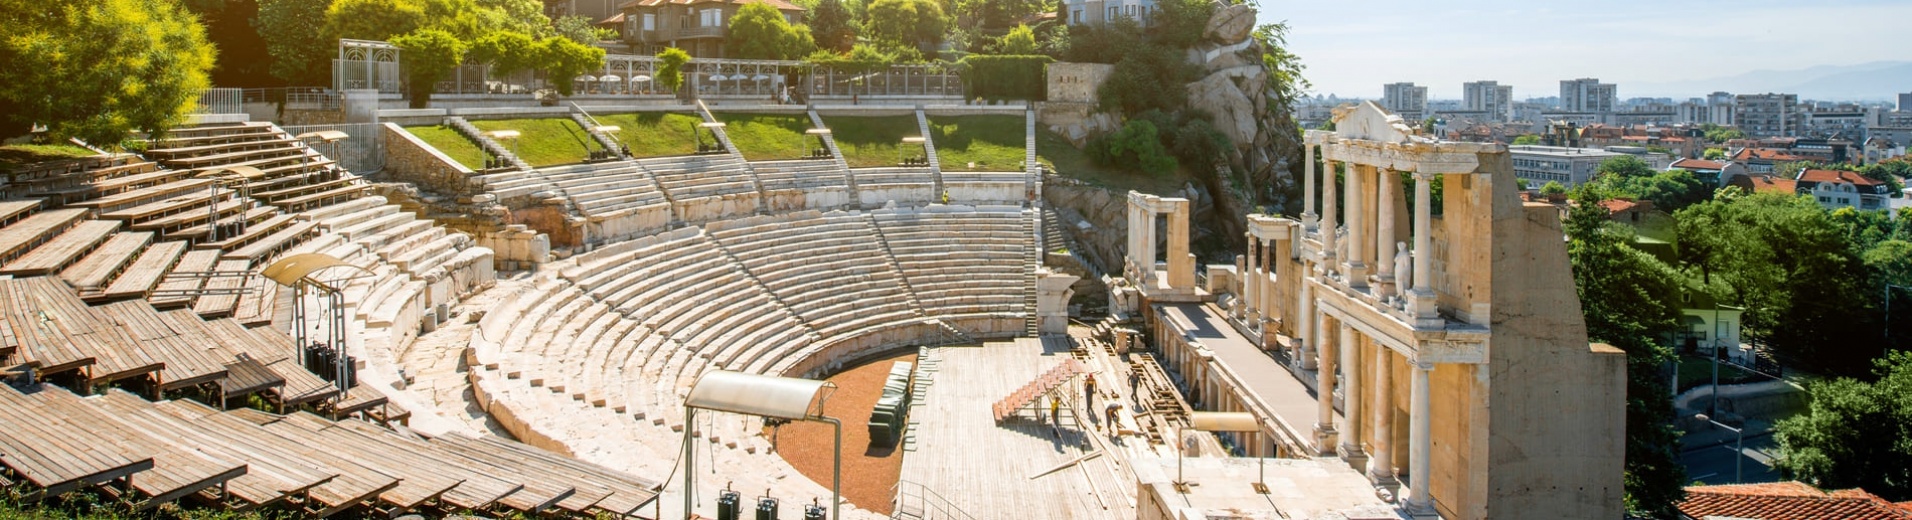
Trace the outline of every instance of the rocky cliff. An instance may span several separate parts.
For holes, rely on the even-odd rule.
[[[1302,148],[1291,107],[1269,83],[1276,76],[1263,65],[1264,44],[1253,37],[1257,12],[1247,4],[1220,5],[1207,23],[1202,42],[1187,50],[1187,59],[1206,73],[1202,79],[1188,84],[1190,108],[1212,115],[1216,128],[1236,145],[1229,162],[1246,175],[1238,181],[1245,185],[1235,186],[1236,180],[1220,176],[1207,188],[1217,195],[1216,205],[1233,225],[1224,228],[1230,244],[1238,243],[1245,216],[1263,204],[1278,213],[1299,213],[1300,202],[1294,180],[1298,179]]]

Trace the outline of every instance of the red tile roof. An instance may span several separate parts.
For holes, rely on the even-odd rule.
[[[1690,170],[1722,170],[1728,165],[1722,162],[1683,158],[1672,163],[1670,167]]]
[[[1906,509],[1859,489],[1837,491],[1826,493],[1800,482],[1771,483],[1688,487],[1686,500],[1677,505],[1682,514],[1690,518],[1723,517],[1756,518],[1763,520],[1811,520],[1833,518],[1857,520],[1912,520],[1912,510]]]
[[[1808,160],[1810,158],[1791,154],[1783,150],[1756,148],[1744,148],[1733,157],[1733,161],[1743,161],[1755,159],[1779,162],[1791,162]]]
[[[1859,186],[1871,187],[1883,185],[1883,182],[1866,177],[1856,172],[1834,170],[1806,169],[1796,178],[1801,181],[1836,183],[1849,183]]]
[[[1622,199],[1605,199],[1600,202],[1600,206],[1608,210],[1609,213],[1616,214],[1628,211],[1640,205],[1634,201]]]
[[[1727,184],[1737,186],[1752,193],[1774,192],[1791,194],[1797,192],[1796,180],[1775,177],[1770,175],[1748,175],[1743,174],[1733,176]]]

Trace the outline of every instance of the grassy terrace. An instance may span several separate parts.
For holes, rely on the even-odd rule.
[[[484,153],[480,147],[451,128],[443,126],[412,126],[404,129],[427,144],[435,148],[458,163],[473,170],[479,170],[483,168]]]
[[[804,134],[812,125],[807,115],[796,114],[792,115],[717,113],[715,117],[726,124],[726,131],[734,144],[746,159],[753,161],[797,159],[805,156],[807,147],[814,145],[814,139]]]
[[[630,149],[632,156],[640,158],[691,154],[695,152],[694,130],[703,119],[691,113],[673,113],[648,112],[594,116],[599,123],[619,127],[618,140]]]
[[[78,146],[67,144],[50,144],[46,145],[32,144],[19,144],[0,146],[0,171],[10,171],[17,167],[48,161],[86,157],[96,155],[94,152]]]
[[[515,130],[521,134],[516,143],[506,142],[500,143],[534,167],[540,167],[584,162],[590,151],[598,146],[589,133],[568,118],[544,118],[538,119],[475,120],[470,123],[482,131]]]
[[[921,134],[915,118],[911,116],[870,117],[822,116],[824,123],[831,130],[834,138],[851,168],[889,166],[897,165],[901,157],[898,150],[902,138]]]
[[[945,171],[1022,171],[1025,159],[1026,121],[1023,116],[987,115],[980,116],[929,117],[929,123],[942,168]]]

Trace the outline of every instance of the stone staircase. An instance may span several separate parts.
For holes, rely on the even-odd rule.
[[[910,306],[915,309],[917,314],[926,316],[925,307],[918,298],[917,290],[912,286],[908,276],[902,274],[907,272],[897,259],[884,232],[871,213],[865,213],[864,218],[870,225],[888,263],[900,276],[898,277],[905,290],[905,295]],[[936,320],[939,329],[946,334],[954,338],[954,343],[975,343],[974,338],[940,320]]]
[[[1025,169],[1027,176],[1025,191],[1032,207],[1040,207],[1042,203],[1040,189],[1042,177],[1042,167],[1038,159],[1037,148],[1037,119],[1034,109],[1032,108],[1026,112],[1026,136]]]
[[[822,141],[840,170],[844,175],[849,195],[849,205],[853,210],[861,207],[860,198],[854,174],[850,170],[845,158],[832,135],[822,135]],[[814,128],[827,129],[820,116],[813,108],[806,112],[812,123]]]
[[[470,123],[465,118],[457,116],[450,116],[444,119],[444,125],[450,127],[478,145],[491,156],[503,159],[517,169],[524,171],[536,171],[531,165],[521,159],[500,143],[484,135],[482,131]]]
[[[939,200],[946,196],[939,156],[936,149],[925,111],[920,106],[915,109],[915,114],[919,127],[919,132],[923,139],[925,154],[931,172],[934,197]]]
[[[571,119],[592,136],[597,143],[613,157],[629,159],[621,153],[622,145],[610,135],[598,130],[602,125],[591,116],[580,106],[573,102],[570,104],[572,109],[569,115]]]
[[[733,144],[729,138],[725,128],[713,127],[713,132],[724,148],[738,163],[745,165],[744,170],[746,174],[750,176],[752,183],[759,196],[757,214],[770,214],[766,196],[761,196],[766,193],[764,185],[754,169],[749,166],[749,162],[744,156]],[[714,123],[719,122],[701,99],[696,102],[697,112],[706,123]]]
[[[1039,319],[1037,315],[1037,277],[1037,272],[1041,264],[1040,229],[1035,222],[1037,217],[1032,212],[1026,212],[1023,221],[1024,233],[1028,241],[1026,245],[1024,273],[1026,284],[1024,303],[1025,313],[1025,335],[1032,338],[1040,336]]]

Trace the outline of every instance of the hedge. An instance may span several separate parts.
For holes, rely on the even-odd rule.
[[[965,71],[963,75],[968,96],[974,98],[978,97],[992,100],[1013,99],[1039,101],[1046,99],[1046,66],[1055,60],[1049,56],[1037,55],[970,55],[960,61]]]

